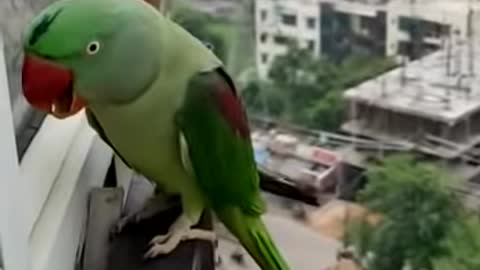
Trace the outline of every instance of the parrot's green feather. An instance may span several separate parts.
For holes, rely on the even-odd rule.
[[[102,128],[100,123],[96,118],[94,114],[89,110],[91,109],[86,108],[85,113],[88,122],[90,126],[91,127],[96,131],[99,136],[106,144],[110,146],[110,147],[115,153],[124,163],[127,167],[132,168],[126,160],[114,146],[110,141],[105,133],[104,129]]]
[[[246,215],[237,208],[227,207],[223,208],[216,208],[215,212],[224,225],[238,238],[240,242],[259,265],[262,270],[286,270],[290,269],[288,265],[283,258],[270,236],[266,227],[259,216],[252,216]]]
[[[189,155],[199,184],[213,205],[232,205],[240,207],[244,212],[255,215],[263,213],[264,205],[259,192],[259,179],[254,161],[251,143],[250,139],[239,136],[222,115],[215,98],[216,91],[228,91],[234,88],[222,89],[217,86],[227,83],[225,79],[216,71],[201,73],[192,78],[188,86],[184,104],[177,116],[177,122],[187,142],[189,149]]]
[[[84,23],[84,18],[90,4],[86,2],[84,6],[77,5],[77,8],[68,8],[68,1],[76,1],[74,0],[65,0],[56,2],[46,8],[37,16],[33,20],[25,35],[30,38],[24,40],[24,46],[27,51],[34,50],[38,54],[58,58],[70,56],[74,53],[81,51],[86,44],[79,43],[78,40],[88,40],[94,38],[105,30],[120,22],[109,20],[109,17],[120,12],[125,13],[125,6],[121,5],[111,5],[118,2],[101,0],[96,2],[96,9],[98,13],[88,19],[92,20],[88,24]],[[73,29],[75,30],[76,39],[65,39],[65,33]],[[125,16],[125,21],[120,23],[128,23]],[[96,27],[92,29],[90,25],[95,25]]]
[[[253,152],[249,133],[242,133],[242,129],[246,127],[246,118],[241,107],[232,82],[226,73],[220,67],[212,71],[200,73],[190,81],[185,98],[184,105],[177,115],[177,122],[188,147],[188,152],[197,182],[217,215],[226,226],[239,240],[263,270],[288,270],[289,268],[276,247],[261,219],[261,215],[264,211],[264,203],[260,196],[259,179],[253,156]]]

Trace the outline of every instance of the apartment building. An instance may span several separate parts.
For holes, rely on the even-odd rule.
[[[321,54],[327,56],[334,61],[339,62],[352,53],[358,52],[375,55],[385,55],[387,27],[387,8],[385,0],[353,1],[321,0],[319,3],[320,10],[319,11],[321,24],[320,26]]]
[[[267,76],[269,68],[275,57],[285,53],[287,48],[286,46],[289,39],[297,40],[300,46],[304,48],[308,48],[316,56],[320,55],[319,12],[318,0],[257,0],[255,9],[256,31],[256,59],[259,76],[264,78]]]
[[[417,59],[423,56],[446,46],[464,44],[471,36],[475,34],[475,28],[476,14],[480,8],[478,0],[425,0],[407,1],[398,0],[388,3],[388,18],[386,38],[386,49],[385,54],[389,56],[407,56],[411,59]]]
[[[232,0],[195,0],[193,1],[184,1],[189,3],[193,7],[197,10],[216,16],[225,17],[229,17],[234,16],[235,12],[239,5],[239,2]]]
[[[323,55],[339,62],[352,53],[357,52],[394,57],[398,61],[417,59],[446,46],[465,43],[471,35],[475,34],[475,14],[480,6],[479,1],[459,0],[454,1],[444,0],[306,0],[302,1],[294,0],[256,0],[257,67],[260,77],[265,78],[274,57],[285,52],[285,37],[293,38],[299,41],[300,45],[311,49],[315,56]]]

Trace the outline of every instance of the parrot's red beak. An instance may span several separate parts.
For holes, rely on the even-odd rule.
[[[34,108],[51,114],[58,118],[65,118],[73,115],[80,111],[86,105],[84,100],[73,93],[73,74],[70,70],[60,65],[38,57],[27,54],[24,58],[22,70],[22,81],[23,93],[26,99]]]

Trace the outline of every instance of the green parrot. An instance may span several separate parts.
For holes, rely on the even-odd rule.
[[[193,239],[214,240],[213,232],[195,228],[204,210],[212,210],[220,220],[240,242],[263,270],[285,270],[289,268],[268,232],[261,218],[266,206],[260,195],[259,178],[254,160],[247,118],[232,80],[226,72],[221,61],[200,41],[145,2],[134,0],[60,0],[45,8],[28,24],[24,33],[24,60],[22,70],[23,95],[34,108],[44,111],[58,118],[67,118],[84,109],[90,125],[128,166],[153,181],[168,193],[180,196],[183,210],[165,235],[158,235],[151,240],[149,249],[144,256],[150,258],[171,252],[180,242]]]

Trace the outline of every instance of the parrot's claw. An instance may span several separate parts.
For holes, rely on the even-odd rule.
[[[191,229],[192,225],[188,219],[182,215],[173,223],[166,234],[162,235],[158,235],[153,238],[149,243],[150,248],[144,255],[144,259],[151,259],[163,254],[167,254],[174,250],[182,241],[195,240],[203,240],[208,241],[215,242],[216,236],[214,232],[208,230],[198,229]]]
[[[172,233],[168,233],[164,235],[160,235],[156,236],[150,241],[149,245],[151,246],[149,250],[144,254],[144,259],[149,259],[157,257],[158,255],[167,254],[173,251],[182,241],[195,240],[203,240],[208,241],[215,242],[216,236],[214,232],[206,230],[200,229],[189,229],[184,231],[177,231]]]
[[[115,223],[110,232],[110,238],[113,239],[116,235],[120,234],[127,225],[132,224],[134,225],[139,223],[141,221],[152,217],[161,212],[169,209],[178,205],[179,201],[171,198],[155,197],[148,200],[140,211],[127,215],[121,218]]]

